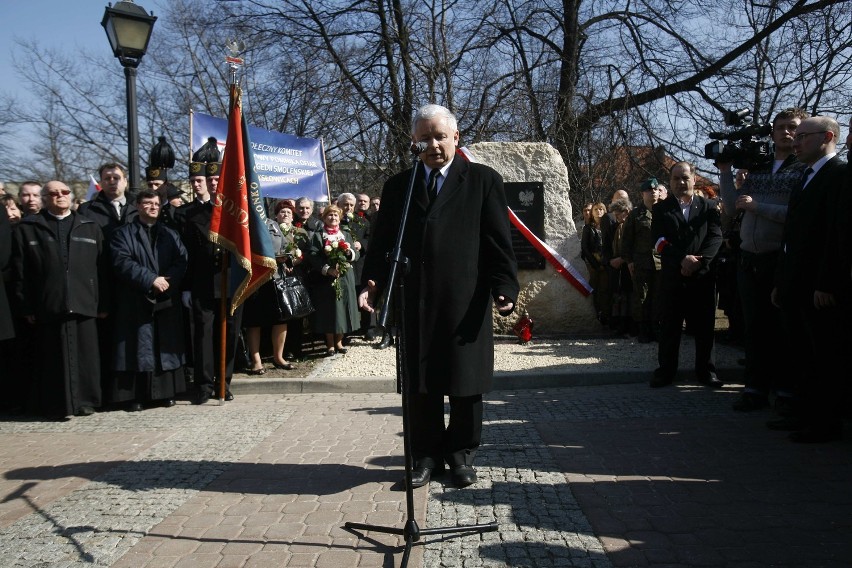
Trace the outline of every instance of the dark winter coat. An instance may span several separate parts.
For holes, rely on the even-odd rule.
[[[3,275],[0,279],[0,340],[10,339],[15,336],[14,325],[12,314],[7,296],[5,281],[8,267],[10,263],[11,251],[12,227],[4,206],[0,212],[0,275]]]
[[[405,317],[410,385],[414,391],[457,396],[470,396],[487,392],[492,388],[494,351],[493,337],[492,298],[502,295],[515,303],[519,290],[516,262],[511,242],[506,199],[501,176],[489,167],[455,156],[435,202],[430,206],[427,194],[424,167],[418,166],[403,245],[403,255],[409,259],[411,270],[405,277]],[[383,188],[381,209],[374,225],[362,281],[374,280],[382,290],[389,279],[386,255],[395,245],[411,169],[390,178]]]
[[[97,317],[98,313],[107,313],[109,304],[109,278],[108,259],[104,246],[102,232],[94,221],[73,212],[69,251],[69,270],[65,271],[58,247],[56,234],[47,211],[43,210],[38,214],[25,217],[16,229],[13,240],[13,271],[15,283],[15,292],[21,316],[33,316],[40,322],[57,321],[68,315],[76,314],[86,317]]]
[[[128,224],[138,217],[138,213],[133,196],[126,194],[126,203],[121,209],[121,215],[119,216],[113,205],[103,192],[99,192],[93,199],[80,205],[77,212],[98,223],[103,233],[104,239],[108,244],[111,240],[112,234],[115,230],[123,225]]]
[[[329,263],[324,251],[323,230],[311,233],[307,258],[309,272],[312,276],[310,288],[311,299],[316,311],[311,315],[312,330],[319,333],[349,333],[360,327],[360,316],[357,304],[356,283],[352,266],[339,278],[342,292],[340,300],[336,298],[336,293],[333,286],[334,278],[327,275],[322,275],[322,268]],[[345,240],[351,247],[354,243],[350,234],[340,228]],[[358,253],[352,248],[355,262],[359,258]]]
[[[143,224],[138,220],[114,231],[110,249],[112,265],[117,284],[121,287],[121,301],[115,303],[114,324],[114,346],[113,371],[152,372],[177,369],[184,364],[184,331],[180,298],[181,283],[187,267],[187,252],[177,232],[158,222],[153,230],[157,231],[156,246],[152,249]],[[167,277],[170,287],[164,294],[154,295],[150,288],[158,276]]]

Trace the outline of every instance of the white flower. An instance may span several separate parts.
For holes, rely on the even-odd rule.
[[[336,249],[337,248],[339,247],[339,241],[334,241],[331,243],[331,247]]]
[[[325,252],[328,253],[332,251],[332,246],[330,245],[326,245],[324,248]]]

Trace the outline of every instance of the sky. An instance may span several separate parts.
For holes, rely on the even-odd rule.
[[[19,85],[21,79],[14,68],[12,59],[14,51],[21,52],[16,46],[15,40],[37,39],[45,48],[60,48],[66,51],[81,51],[110,55],[109,43],[104,29],[100,24],[108,2],[103,0],[0,0],[0,91],[26,98],[26,89]],[[137,4],[157,15],[157,8],[152,0],[140,0]],[[83,60],[80,73],[85,72]]]

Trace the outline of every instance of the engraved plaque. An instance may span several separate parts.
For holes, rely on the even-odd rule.
[[[544,187],[543,182],[505,182],[504,186],[508,204],[521,221],[542,241],[546,240],[544,232]],[[544,269],[546,263],[545,259],[521,233],[512,224],[511,231],[513,248],[518,262],[519,269]]]

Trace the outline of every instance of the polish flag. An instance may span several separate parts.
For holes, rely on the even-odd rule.
[[[88,201],[92,200],[97,194],[97,192],[101,191],[101,188],[92,175],[90,175],[90,182],[85,199]]]
[[[565,258],[548,244],[542,240],[531,231],[509,207],[508,210],[509,218],[512,224],[552,266],[558,272],[562,276],[581,294],[585,297],[589,296],[593,290],[590,284],[574,266]],[[477,161],[472,152],[467,147],[457,147],[456,153],[464,159],[471,162]]]

